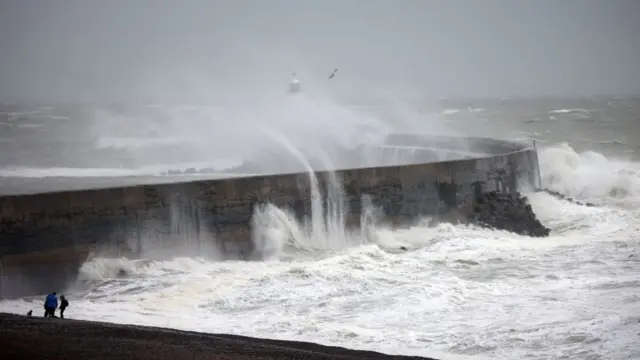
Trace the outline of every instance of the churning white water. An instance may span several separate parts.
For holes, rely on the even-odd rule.
[[[640,358],[640,227],[640,164],[610,159],[596,152],[577,153],[567,143],[540,149],[543,186],[598,206],[584,207],[539,192],[528,196],[541,221],[554,230],[549,238],[531,238],[481,228],[443,224],[431,228],[427,218],[422,225],[401,229],[379,227],[379,213],[369,206],[361,219],[365,226],[356,232],[345,230],[345,206],[339,186],[321,190],[312,177],[313,210],[306,222],[299,223],[285,210],[266,204],[255,211],[253,240],[267,258],[264,262],[212,261],[201,258],[175,258],[165,261],[95,258],[83,265],[78,284],[65,292],[71,303],[66,315],[73,318],[159,326],[189,330],[308,341],[397,354],[413,354],[448,359],[562,359],[623,359]],[[0,301],[0,310],[21,313],[42,308],[42,297]],[[302,146],[275,132],[269,141],[278,143],[307,168],[304,155],[295,152]],[[329,131],[318,134],[328,138]]]
[[[640,356],[637,340],[640,335],[640,212],[635,205],[640,197],[640,165],[611,161],[594,153],[576,154],[570,147],[563,145],[541,150],[541,162],[545,186],[600,205],[590,209],[540,193],[529,196],[537,215],[554,230],[550,238],[534,239],[503,232],[455,225],[421,226],[399,230],[372,228],[373,221],[364,233],[348,234],[339,219],[340,210],[312,219],[312,224],[298,224],[284,211],[269,205],[257,211],[254,220],[261,225],[254,236],[272,256],[265,262],[212,262],[197,258],[179,258],[163,261],[94,258],[81,268],[81,279],[92,283],[88,290],[67,293],[71,302],[68,317],[285,339],[303,340],[385,352],[437,356],[444,358],[623,359]],[[23,313],[40,307],[42,298],[2,301],[0,310]],[[400,245],[410,249],[404,253],[395,251]]]

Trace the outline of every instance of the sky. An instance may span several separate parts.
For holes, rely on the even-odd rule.
[[[388,94],[439,97],[575,96],[601,94],[640,94],[640,0],[491,0],[475,1],[441,0],[288,0],[1,0],[0,6],[0,99],[7,101],[183,101],[222,98],[230,94],[257,93],[282,89],[295,70],[304,87],[315,86],[336,94]],[[326,79],[335,67],[340,70],[334,79]]]

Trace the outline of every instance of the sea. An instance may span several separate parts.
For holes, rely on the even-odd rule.
[[[228,104],[150,105],[112,104],[3,104],[0,116],[0,179],[29,179],[66,181],[125,176],[163,177],[170,171],[223,171],[241,163],[242,159],[287,141],[287,148],[296,153],[289,161],[339,145],[377,143],[389,132],[405,131],[489,137],[534,143],[538,150],[543,188],[595,205],[589,208],[544,192],[525,192],[540,220],[553,230],[548,238],[531,238],[479,227],[445,224],[431,225],[428,218],[405,229],[371,225],[367,237],[357,236],[334,225],[330,213],[313,217],[315,223],[299,223],[275,207],[262,210],[276,212],[280,220],[264,232],[274,254],[264,261],[230,261],[203,254],[199,256],[134,259],[95,257],[83,264],[78,281],[67,289],[51,289],[65,293],[70,303],[65,317],[310,342],[396,354],[419,355],[444,359],[640,359],[640,98],[629,97],[450,99],[404,102],[399,100],[346,102],[304,93]],[[0,311],[23,314],[32,309],[39,315],[45,295],[0,301]],[[280,134],[277,142],[270,134]]]

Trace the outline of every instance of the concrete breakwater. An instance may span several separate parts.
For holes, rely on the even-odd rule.
[[[301,220],[312,212],[312,196],[310,175],[307,171],[273,175],[252,175],[223,178],[219,173],[216,179],[138,185],[114,186],[108,188],[51,192],[23,195],[0,196],[0,261],[2,272],[0,295],[4,297],[40,292],[62,287],[76,276],[78,268],[92,251],[106,249],[122,254],[139,255],[145,246],[172,249],[172,254],[189,253],[202,255],[215,254],[227,259],[259,260],[261,255],[252,245],[252,217],[257,206],[267,203],[290,210]],[[386,220],[395,224],[406,224],[417,218],[432,215],[445,215],[452,212],[468,214],[474,206],[475,193],[482,191],[513,193],[525,186],[540,187],[537,153],[533,148],[520,144],[489,139],[466,139],[399,134],[387,138],[387,146],[409,145],[419,161],[427,159],[425,152],[467,154],[456,157],[448,154],[442,157],[448,160],[411,164],[408,156],[403,165],[357,168],[315,172],[324,198],[336,196],[329,191],[335,179],[348,210],[345,223],[349,227],[359,227],[363,197],[367,196],[383,213]]]

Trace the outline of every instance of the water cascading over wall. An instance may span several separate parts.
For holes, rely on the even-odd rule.
[[[132,186],[0,197],[0,262],[2,266],[1,296],[19,295],[47,291],[53,286],[62,287],[73,278],[79,266],[93,250],[110,249],[110,255],[136,256],[146,249],[169,248],[172,255],[187,254],[210,255],[228,259],[260,260],[260,256],[252,247],[252,217],[257,206],[268,203],[283,209],[288,209],[301,220],[312,215],[312,194],[308,172],[240,177],[166,184]],[[444,149],[446,153],[460,152],[467,154],[456,160],[393,166],[345,169],[332,172],[317,172],[318,186],[325,198],[333,176],[340,185],[348,211],[344,222],[349,226],[359,226],[363,197],[367,196],[391,224],[405,224],[424,216],[444,214],[451,211],[468,212],[480,183],[487,190],[513,192],[524,186],[539,187],[537,151],[522,145],[489,139],[450,139],[421,135],[398,135],[389,137],[387,144],[391,146],[400,143],[416,147]],[[414,149],[417,159],[426,154]],[[495,155],[482,156],[490,151]]]

